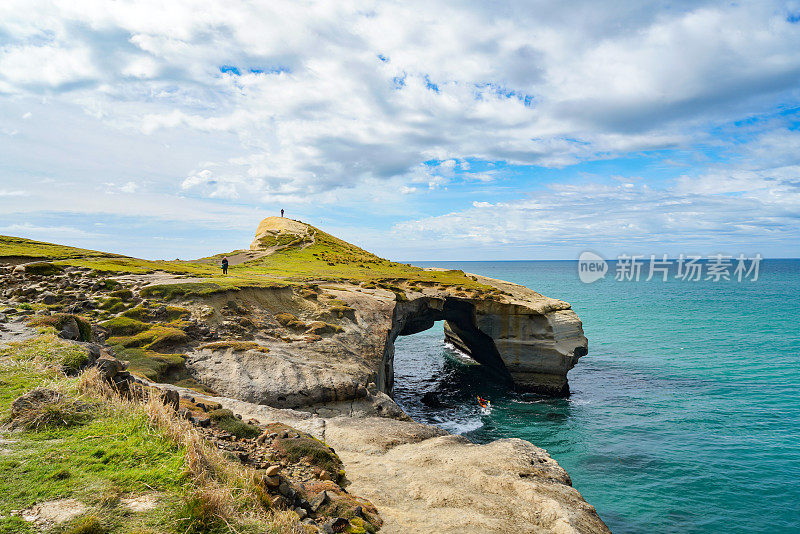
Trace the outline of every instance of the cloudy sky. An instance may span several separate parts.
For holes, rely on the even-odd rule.
[[[153,258],[190,258],[247,246],[259,219],[285,208],[288,216],[310,222],[392,259],[573,259],[586,248],[612,258],[620,253],[759,253],[769,257],[800,257],[800,2],[609,1],[431,2],[351,2],[163,0],[133,2],[4,0],[0,5],[0,232]]]

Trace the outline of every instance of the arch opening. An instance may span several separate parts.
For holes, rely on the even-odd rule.
[[[444,339],[457,349],[482,366],[486,379],[509,387],[513,385],[513,380],[500,355],[492,338],[477,327],[475,306],[470,301],[454,298],[421,298],[413,301],[397,304],[392,329],[389,334],[384,355],[383,377],[378,377],[386,393],[392,396],[394,384],[394,342],[400,336],[409,336],[431,329],[437,321],[443,321]]]

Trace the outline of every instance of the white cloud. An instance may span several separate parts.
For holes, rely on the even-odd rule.
[[[92,233],[76,228],[64,226],[39,226],[26,223],[24,224],[14,224],[0,227],[0,232],[10,235],[42,239],[53,238],[66,239],[97,237],[102,237],[104,234]]]
[[[0,30],[12,37],[0,51],[0,90],[19,95],[47,94],[81,104],[113,126],[134,126],[148,134],[164,129],[235,133],[249,156],[215,161],[225,179],[204,194],[230,198],[257,190],[304,196],[410,173],[426,160],[442,160],[438,174],[445,178],[465,158],[555,166],[637,150],[686,145],[697,133],[697,125],[764,108],[764,97],[796,94],[796,79],[800,71],[800,28],[788,22],[780,3],[721,4],[716,2],[690,2],[659,10],[632,2],[582,3],[558,8],[544,2],[459,4],[453,3],[253,3],[178,0],[168,3],[119,1],[111,9],[88,2],[67,3],[7,1],[0,10]],[[193,180],[184,180],[184,187],[201,186]]]
[[[357,206],[382,215],[407,213],[412,200],[458,190],[463,181],[483,190],[502,186],[506,164],[561,167],[591,159],[610,159],[633,152],[720,144],[710,130],[733,121],[798,101],[800,25],[787,22],[788,7],[780,2],[675,1],[667,5],[620,1],[561,4],[549,2],[260,2],[200,0],[94,2],[89,0],[55,3],[45,0],[9,0],[0,4],[0,95],[6,136],[0,154],[9,172],[0,191],[6,213],[43,211],[113,212],[241,222],[276,204]],[[507,244],[525,239],[571,239],[593,235],[640,238],[659,221],[672,228],[685,224],[724,231],[726,220],[736,227],[740,216],[759,228],[790,223],[787,213],[796,212],[795,179],[800,134],[779,124],[765,129],[751,142],[725,148],[746,162],[732,170],[703,162],[709,171],[660,188],[629,176],[613,186],[549,187],[541,198],[500,203],[476,202],[471,210],[409,223],[441,236],[456,235],[485,243],[494,235]],[[20,198],[28,176],[46,174],[57,177],[55,188]],[[129,195],[124,205],[116,205],[103,183]],[[581,219],[605,207],[616,215],[605,221]],[[666,212],[672,204],[683,209],[677,216]],[[438,213],[451,209],[441,201]]]
[[[139,185],[136,182],[130,181],[124,184],[124,185],[119,188],[121,192],[130,194],[134,193],[139,189]]]

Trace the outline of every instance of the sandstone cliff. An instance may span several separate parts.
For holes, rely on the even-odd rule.
[[[569,477],[544,451],[522,440],[503,440],[487,445],[473,445],[464,439],[411,421],[392,400],[394,339],[425,330],[441,319],[448,340],[488,369],[487,379],[504,381],[511,387],[553,395],[568,394],[567,373],[588,350],[581,323],[569,304],[510,283],[455,271],[427,270],[387,261],[303,223],[275,217],[263,220],[249,250],[229,252],[231,275],[222,278],[215,265],[219,256],[193,262],[152,262],[70,250],[54,252],[44,244],[29,243],[30,256],[42,261],[24,263],[24,247],[15,244],[2,298],[47,302],[47,313],[58,311],[80,314],[93,336],[130,363],[130,371],[153,382],[174,384],[183,393],[209,399],[248,417],[289,424],[325,441],[336,449],[358,494],[372,500],[385,520],[383,532],[608,532],[595,512],[570,485]],[[57,313],[44,321],[58,328],[67,320]]]

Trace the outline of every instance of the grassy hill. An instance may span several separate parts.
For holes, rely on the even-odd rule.
[[[242,287],[265,286],[332,281],[345,281],[374,285],[403,283],[452,286],[475,290],[483,287],[459,270],[432,271],[384,259],[305,223],[299,223],[305,230],[300,234],[283,229],[264,234],[262,221],[260,239],[269,253],[253,254],[254,258],[230,267],[228,276],[222,276],[218,262],[224,254],[219,254],[195,261],[153,261],[0,235],[0,264],[14,259],[17,264],[22,259],[45,260],[57,266],[78,266],[109,274],[138,274],[163,272],[194,278],[193,283],[204,283],[204,292],[213,291],[215,286],[224,289]],[[240,249],[226,254],[232,256],[247,252]]]

